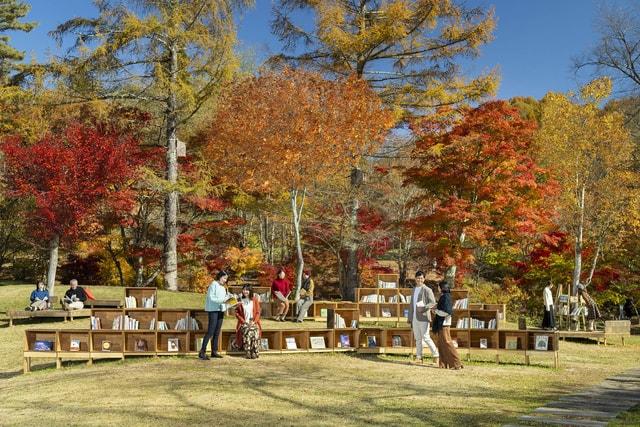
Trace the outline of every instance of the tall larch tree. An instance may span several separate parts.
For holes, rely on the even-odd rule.
[[[165,285],[168,289],[177,290],[178,269],[177,248],[178,226],[177,222],[179,190],[178,161],[178,136],[187,124],[232,76],[239,64],[233,50],[236,40],[233,13],[251,4],[253,0],[142,0],[134,2],[98,0],[97,5],[99,13],[98,18],[74,18],[60,25],[52,34],[62,43],[68,35],[76,40],[66,57],[56,68],[67,80],[71,91],[78,100],[113,99],[137,104],[157,113],[163,129],[159,130],[157,140],[166,150],[164,214],[164,239],[163,262]]]
[[[304,264],[301,234],[301,223],[305,199],[316,184],[335,174],[344,173],[364,155],[375,151],[394,122],[393,112],[385,110],[379,98],[363,81],[353,78],[329,81],[314,73],[285,70],[279,74],[269,73],[244,80],[229,90],[206,133],[208,141],[206,155],[213,163],[225,166],[221,172],[246,191],[270,192],[287,192],[289,196],[297,257],[296,298],[300,289]]]
[[[271,59],[273,63],[283,62],[316,70],[330,76],[346,76],[354,74],[376,90],[385,103],[401,114],[410,115],[437,107],[479,100],[495,90],[497,77],[491,73],[472,79],[463,79],[458,60],[478,55],[480,47],[491,39],[494,26],[493,13],[477,8],[471,9],[452,0],[346,0],[279,0],[272,25],[274,33],[279,36],[287,51]],[[346,278],[350,299],[359,283],[357,251],[359,244],[356,234],[359,203],[355,197],[350,210],[351,235],[345,248],[348,260]],[[315,16],[315,25],[309,32],[296,22],[295,12],[300,10],[311,11]],[[358,177],[355,169],[352,175]]]
[[[585,85],[577,96],[571,94],[549,93],[542,100],[541,128],[537,138],[537,153],[543,165],[552,171],[562,190],[557,204],[562,226],[572,234],[574,246],[574,268],[571,291],[575,292],[579,282],[590,282],[605,244],[613,238],[613,232],[620,224],[633,197],[632,184],[636,175],[631,171],[633,147],[629,133],[625,128],[623,115],[614,111],[603,111],[598,105],[611,94],[612,86],[611,81],[605,77]],[[582,276],[583,253],[587,242],[593,249],[590,272],[586,278]]]

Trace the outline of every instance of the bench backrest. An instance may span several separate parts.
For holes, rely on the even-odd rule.
[[[606,320],[605,323],[605,333],[628,334],[630,335],[631,324],[630,320]]]

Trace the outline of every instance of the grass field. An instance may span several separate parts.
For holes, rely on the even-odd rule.
[[[610,375],[640,364],[640,336],[633,337],[627,346],[572,343],[561,343],[560,370],[551,369],[551,359],[532,359],[533,366],[515,364],[521,359],[515,357],[508,363],[498,365],[480,361],[467,362],[462,371],[450,371],[408,364],[408,358],[386,356],[359,357],[346,354],[267,355],[252,361],[237,357],[205,362],[191,357],[144,358],[99,362],[88,368],[84,363],[67,365],[61,370],[52,369],[51,364],[34,364],[34,372],[22,375],[22,340],[25,329],[34,327],[87,328],[88,319],[80,319],[73,322],[20,323],[14,328],[0,326],[0,425],[33,425],[36,420],[51,425],[182,425],[193,424],[216,425],[435,425],[498,425],[515,421],[517,417],[558,396],[599,382]],[[0,310],[25,307],[31,286],[0,284]],[[160,307],[202,307],[202,295],[161,291],[158,300]],[[124,291],[120,288],[91,288],[98,299],[120,297]],[[633,425],[638,419],[638,410],[625,414],[618,425]],[[227,319],[224,328],[232,328],[236,321]],[[274,327],[274,322],[265,322],[264,328]]]

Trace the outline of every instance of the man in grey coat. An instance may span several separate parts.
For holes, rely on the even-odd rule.
[[[430,335],[431,308],[436,306],[436,301],[432,290],[425,285],[425,274],[421,271],[417,271],[415,275],[416,285],[413,292],[407,320],[413,330],[416,346],[416,361],[422,362],[423,356],[423,348],[426,343],[434,359],[434,363],[438,364],[439,354],[437,348]]]

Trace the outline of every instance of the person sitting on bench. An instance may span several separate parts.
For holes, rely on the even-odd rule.
[[[80,309],[84,308],[84,303],[87,299],[87,295],[83,288],[78,286],[78,283],[76,279],[72,279],[70,282],[70,287],[65,294],[63,303],[66,310],[73,310]]]
[[[39,281],[36,286],[36,288],[31,294],[30,299],[31,303],[27,310],[32,311],[45,310],[49,308],[49,293],[43,281]]]

